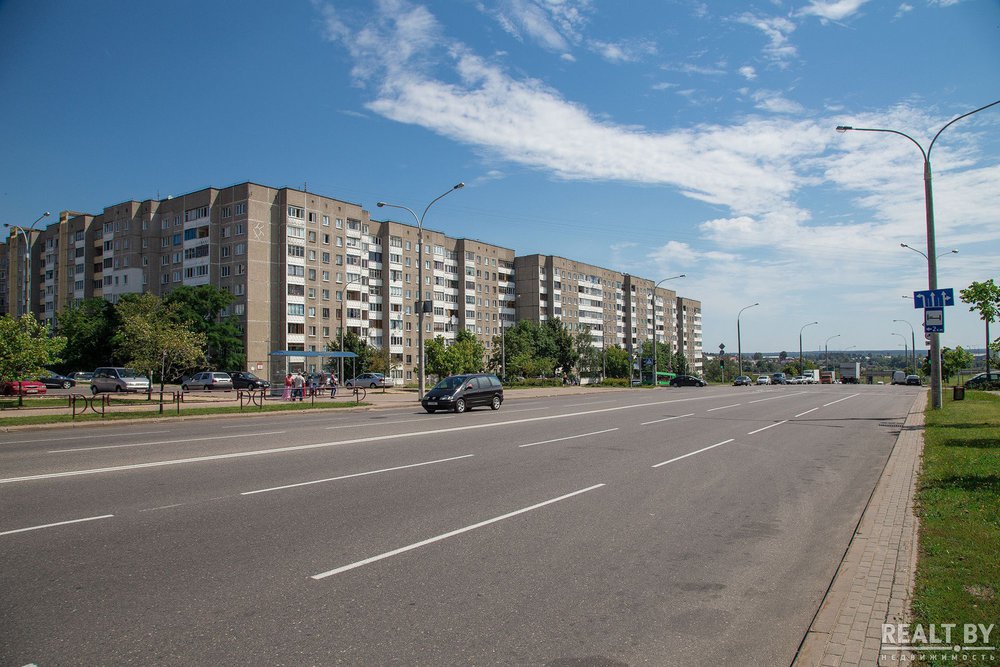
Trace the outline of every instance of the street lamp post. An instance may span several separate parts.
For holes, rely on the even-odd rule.
[[[830,340],[837,337],[841,337],[841,334],[837,334],[827,338],[824,346],[825,350],[825,365],[827,366],[827,370],[830,370],[828,345]]]
[[[345,324],[349,286],[355,283],[363,286],[363,276],[360,275],[356,278],[348,281],[344,288],[340,311],[340,352],[344,353],[346,329]],[[344,356],[339,357],[339,381],[342,385],[345,381],[344,374]]]
[[[405,210],[412,215],[418,226],[418,279],[419,285],[417,305],[418,309],[418,378],[418,401],[422,400],[425,390],[424,336],[424,317],[425,311],[423,273],[423,221],[429,209],[438,201],[449,194],[464,187],[464,182],[460,182],[444,193],[435,198],[427,205],[422,214],[418,217],[413,210],[405,206],[397,205],[381,201],[376,203],[378,207],[387,207]]]
[[[895,134],[909,140],[920,150],[924,164],[924,183],[927,251],[925,255],[928,266],[928,288],[932,291],[937,289],[937,261],[934,222],[932,182],[932,173],[930,157],[934,144],[943,131],[959,120],[999,104],[1000,99],[979,108],[956,117],[943,126],[934,136],[926,151],[920,143],[905,133],[895,130],[879,128],[859,128],[841,125],[836,128],[837,132],[856,131],[875,132]],[[931,404],[933,409],[940,409],[942,405],[942,383],[939,333],[930,333],[931,375]]]
[[[906,324],[910,327],[911,331],[911,355],[912,359],[913,373],[915,374],[917,373],[915,357],[915,331],[911,323],[906,320],[898,319],[891,320],[895,323],[901,322]]]
[[[737,322],[738,357],[738,364],[739,376],[743,376],[742,367],[741,337],[740,322],[740,316],[744,310],[760,305],[759,302],[747,306],[738,311]]]
[[[897,332],[893,332],[892,331],[893,335],[899,336],[903,340],[904,348],[904,367],[906,364],[906,358],[909,356],[907,348],[907,344],[905,339],[905,335],[901,334]]]
[[[37,223],[50,215],[50,211],[46,211],[26,228],[21,226],[11,225],[6,222],[4,226],[20,233],[24,239],[26,259],[26,265],[23,272],[24,276],[23,283],[25,307],[22,314],[26,314],[31,311],[31,277],[32,271],[31,264],[32,246],[31,242]]]
[[[662,283],[667,281],[686,277],[686,274],[679,274],[679,275],[662,279],[654,285],[653,295],[653,375],[652,382],[654,387],[658,387],[657,362],[657,347],[656,324],[656,313],[655,309],[656,297],[656,290]],[[640,362],[640,383],[642,380],[642,365]]]
[[[819,324],[818,320],[804,325],[800,328],[799,341],[799,352],[800,350],[799,359],[800,362],[799,367],[799,376],[804,375],[803,349],[802,338],[802,333],[805,328],[809,326]]]

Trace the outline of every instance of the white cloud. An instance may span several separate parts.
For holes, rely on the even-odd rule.
[[[528,39],[546,49],[568,55],[571,46],[579,42],[581,38],[580,31],[588,22],[588,16],[591,12],[589,0],[503,0],[486,11],[495,18],[504,30],[519,40]]]
[[[812,16],[816,16],[824,20],[837,21],[841,21],[855,14],[869,0],[811,0],[810,4],[797,12],[798,15]]]
[[[656,54],[656,46],[650,41],[631,41],[619,43],[614,43],[591,39],[588,43],[591,49],[610,62],[617,63],[636,62],[643,57]]]
[[[779,91],[760,90],[753,93],[752,96],[758,109],[772,113],[793,114],[801,114],[805,109],[798,103],[784,97]]]
[[[789,36],[795,29],[795,24],[790,20],[780,17],[762,17],[749,13],[744,13],[736,18],[736,22],[759,29],[768,39],[768,43],[764,50],[765,56],[779,64],[797,55],[797,50],[789,41]]]
[[[757,76],[755,68],[751,66],[744,66],[739,68],[739,72],[741,76],[750,81],[754,80]]]

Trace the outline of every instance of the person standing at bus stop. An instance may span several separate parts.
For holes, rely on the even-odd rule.
[[[287,373],[284,380],[284,388],[282,396],[282,400],[286,401],[291,400],[291,395],[293,382],[291,373]]]

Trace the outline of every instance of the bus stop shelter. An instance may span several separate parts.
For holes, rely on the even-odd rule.
[[[285,375],[290,372],[296,371],[304,373],[315,372],[322,369],[327,360],[350,359],[352,364],[352,373],[350,377],[356,377],[355,367],[357,356],[354,352],[325,351],[277,350],[269,353],[270,363],[270,382],[275,383],[280,383]],[[310,359],[318,362],[319,370],[314,362],[312,370],[305,368]],[[344,378],[340,376],[339,381],[343,382]]]

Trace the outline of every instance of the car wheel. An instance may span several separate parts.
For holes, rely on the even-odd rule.
[[[181,387],[182,391],[188,391],[189,389],[190,388],[186,385],[182,385]]]
[[[212,387],[212,386],[207,384],[204,386],[204,390],[207,391],[211,391]]]
[[[120,385],[116,385],[115,388],[115,392],[118,393],[122,392],[122,388]]]
[[[64,381],[61,385],[63,389],[69,389],[73,386],[72,385],[69,381]]]
[[[91,389],[93,395],[97,395],[99,392],[98,388],[94,385],[93,386],[92,384]]]
[[[374,389],[378,386],[377,385],[375,382],[372,382],[369,386],[369,388]]]
[[[491,406],[490,406],[492,410],[498,410],[501,405],[501,400],[499,396],[494,396],[492,399]]]
[[[464,413],[466,410],[466,401],[463,399],[458,399],[455,403],[454,409],[455,413]]]
[[[436,412],[436,408],[426,407],[425,406],[425,411],[432,414]]]

